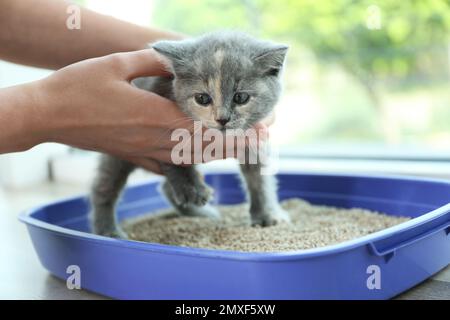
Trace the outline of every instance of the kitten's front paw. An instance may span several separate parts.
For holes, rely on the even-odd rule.
[[[252,215],[251,220],[252,227],[253,226],[257,226],[266,227],[276,225],[282,223],[289,223],[291,222],[289,214],[285,210],[281,209],[278,209],[274,212],[266,213],[262,213],[254,215]]]
[[[216,208],[209,204],[207,204],[203,206],[198,206],[190,205],[186,206],[181,213],[182,214],[187,216],[200,217],[204,217],[214,219],[220,219],[221,215],[219,211]]]
[[[190,205],[203,206],[210,200],[213,194],[213,190],[208,186],[203,183],[195,186],[189,185],[180,185],[174,186],[174,190],[173,194],[174,200],[177,205],[184,206]]]

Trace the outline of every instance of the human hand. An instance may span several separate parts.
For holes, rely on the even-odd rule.
[[[161,57],[154,50],[149,49],[127,53],[120,53],[83,61],[61,69],[47,78],[32,84],[34,101],[32,110],[33,128],[37,142],[57,142],[88,150],[104,152],[132,162],[154,172],[160,172],[159,162],[171,162],[171,152],[177,141],[171,141],[172,130],[183,128],[193,132],[193,123],[173,102],[153,93],[139,89],[131,85],[130,81],[137,77],[146,76],[169,76]],[[267,124],[261,123],[254,127],[263,133],[267,132]]]

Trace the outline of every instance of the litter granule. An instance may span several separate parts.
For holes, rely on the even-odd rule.
[[[162,211],[156,214],[144,216],[124,222],[124,228],[130,238],[134,240],[188,247],[204,248],[251,252],[269,252],[286,251],[315,248],[338,243],[360,237],[392,226],[411,219],[406,217],[397,217],[358,208],[346,209],[325,206],[313,205],[301,199],[290,199],[281,202],[282,207],[289,212],[292,221],[291,225],[284,223],[269,227],[251,227],[247,204],[243,204],[228,206],[217,206],[222,215],[220,219],[213,219],[202,217],[191,217],[181,216],[169,210]]]

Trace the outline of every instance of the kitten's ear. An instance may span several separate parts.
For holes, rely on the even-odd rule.
[[[161,54],[170,60],[179,59],[182,57],[182,50],[183,52],[182,46],[181,46],[179,41],[159,41],[155,43],[150,46],[157,52]]]
[[[190,61],[189,57],[190,55],[192,46],[190,40],[184,40],[180,41],[159,41],[151,45],[153,49],[167,59],[167,60],[163,62],[170,71],[174,74],[181,70],[184,65],[186,65],[186,62]]]
[[[262,47],[258,52],[253,59],[255,63],[264,75],[269,76],[278,76],[283,66],[287,52],[289,46],[276,44],[270,44],[272,45]]]

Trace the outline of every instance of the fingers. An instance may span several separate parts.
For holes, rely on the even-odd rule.
[[[112,62],[120,66],[119,68],[128,81],[138,77],[153,76],[162,76],[167,77],[171,76],[169,65],[169,62],[165,58],[158,54],[152,49],[146,49],[142,50],[132,52],[119,53],[108,56]]]
[[[176,154],[172,152],[174,150],[168,149],[160,149],[162,150],[152,151],[147,153],[142,151],[139,155],[119,154],[116,155],[117,157],[130,162],[149,171],[153,172],[157,174],[162,174],[160,166],[161,163],[174,164],[174,160],[176,156]],[[194,164],[189,162],[180,164],[182,166],[188,166]]]
[[[159,156],[162,158],[164,153],[171,154],[171,160],[176,163],[195,164],[221,159],[233,157],[241,157],[245,154],[247,149],[254,150],[259,150],[260,147],[264,147],[264,143],[267,139],[267,129],[265,125],[261,124],[249,131],[226,134],[217,130],[209,132],[204,128],[192,136],[188,134],[176,141],[172,141],[164,144],[165,148]]]
[[[205,140],[203,135],[204,131],[196,134],[200,135],[199,140],[187,134],[185,139],[174,141],[167,136],[160,141],[158,150],[153,149],[144,157],[136,155],[132,156],[123,156],[120,157],[157,174],[161,174],[160,162],[185,166],[207,162],[231,157],[240,158],[245,157],[246,150],[249,149],[254,151],[258,149],[265,140],[263,128],[250,134],[240,135],[226,135],[218,131],[214,138]],[[265,128],[265,125],[262,124],[255,127]]]
[[[271,126],[275,121],[275,112],[271,112],[266,118],[261,121],[261,122],[267,126]]]
[[[162,174],[162,170],[161,170],[159,162],[155,160],[149,158],[137,157],[122,157],[123,159],[132,163],[148,171],[152,172],[156,174]]]
[[[268,127],[265,123],[261,122],[254,125],[253,128],[257,132],[259,140],[265,141],[268,140],[269,136],[269,132]]]
[[[124,96],[133,97],[133,99],[129,99],[129,103],[132,101],[139,106],[139,110],[144,111],[141,115],[142,118],[148,126],[160,128],[164,128],[173,130],[176,129],[181,128],[188,129],[191,133],[193,129],[193,120],[180,110],[180,108],[172,101],[155,93],[143,90],[133,86],[127,86],[124,91]]]

